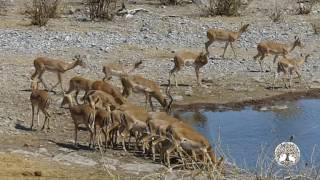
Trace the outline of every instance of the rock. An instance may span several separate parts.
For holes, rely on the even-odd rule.
[[[53,160],[58,161],[63,161],[75,164],[83,165],[88,166],[94,166],[98,164],[98,163],[93,160],[83,156],[79,155],[75,152],[71,152],[73,153],[65,154],[67,155],[61,153],[53,157]]]
[[[38,153],[31,152],[18,149],[19,150],[12,150],[11,153],[21,154],[24,155],[29,156],[33,156],[36,157],[41,155]]]
[[[100,162],[105,163],[109,165],[113,165],[113,166],[121,164],[119,163],[121,162],[117,159],[114,159],[106,157],[103,157],[100,161]]]
[[[184,97],[183,99],[183,96],[177,95],[172,97],[174,98],[173,99],[176,101],[183,101]]]
[[[51,155],[47,152],[49,151],[45,148],[39,148],[38,153],[40,154],[47,155]]]
[[[268,108],[266,107],[262,107],[258,110],[263,111],[268,111]]]
[[[288,109],[288,106],[286,105],[274,105],[276,106],[271,106],[271,109],[274,110],[281,110]]]
[[[68,153],[75,151],[74,150],[66,148],[60,148],[57,150]]]

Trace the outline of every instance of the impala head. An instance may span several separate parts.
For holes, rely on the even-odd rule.
[[[241,27],[239,31],[242,33],[247,31],[248,27],[250,24],[248,24],[242,25],[241,23]]]
[[[110,67],[106,66],[103,67],[103,73],[105,74],[105,78],[104,76],[103,81],[110,80],[112,79],[112,75]]]
[[[307,61],[307,59],[312,55],[310,54],[306,54],[304,60],[306,63]],[[303,57],[302,53],[301,56]]]
[[[200,61],[201,62],[205,64],[208,62],[208,58],[209,52],[201,52],[198,58]]]
[[[82,56],[82,58],[80,54],[76,55],[75,55],[73,59],[74,61],[75,59],[76,64],[84,68],[85,66],[86,68],[86,64],[83,60],[85,56]]]
[[[34,79],[32,80],[31,81],[31,90],[37,90],[39,86],[39,80],[38,79]]]
[[[299,46],[297,47],[303,48],[303,44],[301,43],[300,38],[299,39],[296,35],[294,39],[295,39],[295,40],[293,44],[293,47]]]

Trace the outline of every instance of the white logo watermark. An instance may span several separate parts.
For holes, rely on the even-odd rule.
[[[296,144],[292,142],[283,142],[277,146],[275,150],[275,159],[279,165],[283,166],[288,167],[295,165],[299,162],[300,158],[300,150]]]

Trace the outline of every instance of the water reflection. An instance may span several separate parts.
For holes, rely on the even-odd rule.
[[[213,112],[199,110],[194,112],[180,112],[180,116],[202,133],[215,145],[218,136],[221,137],[222,148],[229,152],[238,165],[243,166],[247,166],[254,169],[262,145],[267,154],[272,160],[274,148],[280,143],[287,140],[291,136],[295,137],[294,142],[300,147],[301,153],[301,162],[308,162],[315,146],[320,144],[320,100],[298,100],[300,101],[286,102],[271,106],[262,108],[258,111],[249,108],[239,111]],[[320,153],[314,153],[314,159],[320,161]]]

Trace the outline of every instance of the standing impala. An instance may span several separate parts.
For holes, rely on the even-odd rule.
[[[228,46],[230,44],[231,47],[235,57],[236,55],[236,54],[234,50],[233,45],[232,43],[239,39],[242,33],[246,32],[249,25],[250,24],[246,24],[246,25],[241,26],[238,32],[231,31],[227,31],[222,29],[209,29],[207,32],[208,41],[205,44],[205,48],[207,53],[209,53],[208,49],[211,44],[215,41],[217,41],[226,42],[226,43],[222,57],[224,58],[225,53]]]
[[[35,72],[32,74],[31,79],[33,80],[37,77],[46,89],[48,90],[48,88],[44,81],[43,82],[42,76],[45,71],[48,71],[56,73],[58,77],[58,82],[53,86],[51,90],[53,90],[59,83],[63,92],[64,92],[62,84],[62,74],[69,70],[74,68],[77,66],[85,67],[85,64],[82,59],[80,55],[76,55],[74,58],[75,61],[71,63],[67,63],[63,61],[46,57],[39,57],[34,60],[34,62]]]
[[[271,54],[271,55],[275,55],[273,63],[275,63],[279,55],[286,57],[287,54],[295,49],[297,46],[301,48],[303,46],[300,40],[296,35],[292,43],[289,43],[285,44],[274,41],[264,41],[259,43],[257,47],[258,53],[257,55],[253,57],[255,61],[258,57],[260,57],[259,61],[260,67],[261,72],[263,72],[262,62],[265,57]]]
[[[174,58],[174,68],[170,71],[169,76],[170,81],[173,74],[175,81],[176,87],[178,87],[178,85],[176,77],[176,73],[182,69],[182,67],[187,66],[193,66],[195,69],[198,87],[199,86],[201,85],[201,81],[199,77],[199,73],[200,69],[201,68],[208,63],[208,57],[209,53],[207,52],[208,53],[199,52],[201,53],[187,52],[180,52],[176,54]]]
[[[31,95],[30,96],[30,100],[32,108],[32,123],[30,128],[32,131],[33,126],[35,110],[36,110],[37,118],[37,126],[39,126],[39,110],[41,110],[45,116],[45,119],[42,127],[42,131],[45,127],[46,121],[47,123],[47,128],[50,129],[49,122],[50,114],[49,116],[48,110],[50,103],[51,100],[47,91],[38,89],[38,81],[33,80],[31,85],[32,91]]]
[[[277,72],[275,72],[274,76],[273,87],[274,89],[274,86],[279,74],[282,73],[289,76],[289,88],[291,87],[292,77],[293,73],[296,73],[301,82],[301,78],[302,80],[301,74],[299,71],[299,67],[304,64],[307,60],[309,58],[310,54],[307,54],[304,58],[285,58],[281,59],[278,63]],[[285,87],[287,87],[286,83],[285,82]],[[302,53],[301,56],[302,57]]]

